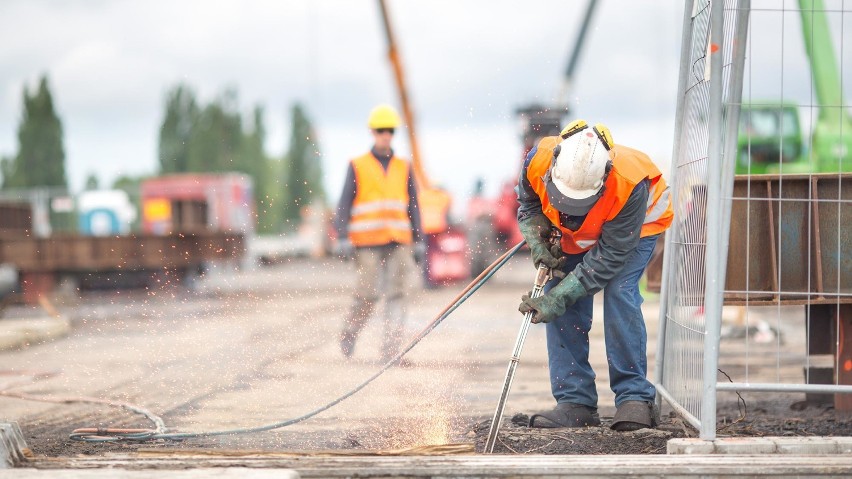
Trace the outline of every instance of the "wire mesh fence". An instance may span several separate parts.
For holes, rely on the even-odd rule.
[[[666,260],[664,264],[660,347],[658,351],[658,392],[690,422],[698,428],[709,384],[705,379],[705,367],[709,359],[704,355],[708,336],[707,319],[708,268],[717,269],[716,264],[708,264],[708,227],[720,213],[719,190],[721,182],[720,165],[722,154],[722,105],[731,90],[727,88],[731,74],[733,43],[738,1],[712,4],[707,1],[688,2],[685,12],[678,105],[671,180],[676,220],[666,237]]]
[[[685,16],[672,182],[677,220],[667,235],[657,372],[658,392],[706,438],[715,438],[717,392],[805,392],[805,402],[829,402],[839,409],[852,409],[852,321],[852,172],[852,125],[842,92],[852,79],[848,29],[852,24],[852,12],[842,0],[824,3],[820,0],[711,2],[704,0],[689,5]]]

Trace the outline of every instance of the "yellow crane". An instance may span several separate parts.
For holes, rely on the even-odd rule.
[[[392,67],[395,81],[408,134],[414,174],[417,186],[423,232],[427,235],[427,246],[426,278],[432,285],[450,280],[462,279],[468,276],[469,268],[466,257],[467,241],[463,232],[457,231],[451,226],[448,220],[452,198],[448,192],[435,186],[430,180],[424,168],[418,145],[413,111],[409,97],[404,74],[386,2],[385,0],[378,0],[388,45],[388,59]]]

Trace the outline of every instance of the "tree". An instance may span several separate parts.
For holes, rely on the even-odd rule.
[[[229,90],[223,95],[202,109],[192,127],[189,142],[188,161],[186,171],[205,172],[224,172],[233,171],[248,172],[241,153],[243,136],[242,125],[242,120],[237,107],[237,95],[235,91]]]
[[[87,178],[85,184],[84,190],[88,191],[97,190],[99,189],[99,181],[98,176],[94,173],[90,173]]]
[[[187,171],[189,154],[189,143],[194,125],[198,114],[198,108],[193,91],[187,85],[180,84],[167,93],[166,112],[160,129],[159,144],[159,159],[161,172],[168,173],[183,172]]]
[[[42,76],[37,91],[31,94],[25,87],[23,93],[23,115],[18,131],[19,148],[16,156],[12,160],[7,159],[2,162],[3,188],[50,186],[67,188],[67,183],[64,160],[63,132],[61,122],[55,111],[46,76]]]
[[[281,223],[281,210],[277,207],[279,197],[278,178],[274,173],[275,166],[270,158],[266,153],[264,147],[266,132],[263,121],[263,107],[257,106],[253,110],[252,124],[245,131],[242,143],[242,157],[248,173],[254,180],[255,205],[258,217],[258,232],[272,232],[277,230]]]
[[[131,203],[135,208],[137,212],[136,218],[131,224],[131,231],[139,231],[143,212],[141,201],[141,182],[149,178],[149,176],[128,176],[124,175],[119,177],[113,182],[112,189],[121,190],[126,191]]]
[[[8,187],[7,186],[8,179],[12,177],[14,173],[14,158],[5,156],[0,159],[0,189]]]
[[[289,148],[285,158],[285,173],[283,197],[283,214],[285,221],[298,223],[300,216],[301,208],[311,204],[315,201],[324,201],[325,193],[322,184],[322,172],[319,148],[315,140],[312,125],[298,102],[292,108],[292,129]]]
[[[263,107],[256,105],[248,121],[243,121],[240,111],[237,92],[233,89],[227,90],[218,98],[206,105],[198,103],[192,90],[187,85],[178,85],[169,92],[166,99],[166,110],[160,132],[159,150],[161,173],[194,172],[240,172],[249,175],[254,182],[255,207],[258,214],[258,230],[264,232],[278,230],[281,223],[280,188],[278,170],[280,162],[272,160],[263,148],[267,133],[263,123]],[[321,173],[310,173],[318,178]]]

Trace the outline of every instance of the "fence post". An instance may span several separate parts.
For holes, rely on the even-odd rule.
[[[705,264],[705,307],[704,312],[705,326],[700,423],[700,438],[706,440],[715,439],[716,393],[716,379],[717,375],[721,321],[721,301],[723,285],[719,283],[718,275],[721,247],[716,229],[721,225],[721,175],[723,119],[722,112],[723,90],[724,30],[724,0],[713,0],[711,4],[710,32],[707,52],[709,56],[710,68],[708,132],[707,189],[706,218],[708,233],[706,237]]]
[[[694,0],[685,1],[680,57],[679,76],[677,91],[677,105],[675,115],[675,129],[673,141],[672,157],[670,163],[668,183],[671,191],[672,205],[679,205],[679,182],[677,172],[678,161],[680,154],[687,83],[690,64],[690,58],[692,39],[691,16],[694,6]],[[678,222],[676,218],[666,233],[664,244],[664,255],[661,278],[660,296],[659,301],[660,308],[659,315],[657,352],[655,359],[654,384],[659,388],[662,384],[664,376],[667,316],[669,309],[669,296],[668,289],[671,282],[671,264],[677,256],[674,251],[674,239],[678,234]],[[658,394],[656,398],[657,405],[661,407],[662,397]]]

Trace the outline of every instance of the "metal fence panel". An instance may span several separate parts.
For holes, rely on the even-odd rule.
[[[715,437],[717,391],[805,393],[805,402],[832,402],[836,409],[852,410],[852,286],[852,130],[852,118],[843,97],[843,86],[852,85],[852,50],[848,46],[852,15],[841,0],[733,1],[712,5],[705,0],[696,3],[685,23],[672,175],[676,220],[667,236],[661,302],[661,327],[656,380],[660,394],[708,439]],[[721,53],[708,69],[708,53],[715,49]]]
[[[685,30],[681,64],[681,80],[671,180],[676,221],[668,233],[663,279],[665,290],[665,303],[661,305],[662,343],[657,375],[659,393],[694,425],[700,428],[700,419],[710,389],[715,397],[715,373],[709,382],[704,379],[708,365],[705,356],[705,346],[708,342],[708,331],[718,329],[718,325],[708,329],[705,298],[707,294],[721,296],[721,285],[708,287],[707,277],[715,281],[719,267],[712,259],[717,258],[724,243],[716,228],[710,243],[713,249],[708,252],[708,223],[718,225],[722,214],[721,189],[722,178],[721,161],[724,148],[723,106],[731,89],[729,85],[738,1],[717,2],[713,5],[705,0],[694,3],[684,25]],[[710,28],[714,12],[716,16],[716,27]]]

